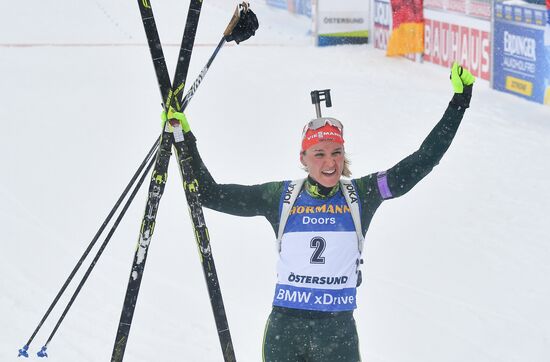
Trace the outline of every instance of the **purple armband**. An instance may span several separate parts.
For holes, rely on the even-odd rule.
[[[390,190],[388,183],[386,171],[382,171],[378,173],[377,177],[377,181],[380,194],[383,199],[387,199],[392,197],[393,196]]]

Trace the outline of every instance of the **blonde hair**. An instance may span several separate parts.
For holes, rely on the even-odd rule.
[[[352,173],[349,166],[350,166],[351,162],[347,156],[346,152],[345,154],[344,152],[344,165],[342,173],[343,176],[347,177],[351,177]],[[306,166],[303,166],[302,169],[307,172],[309,173],[309,171]],[[302,155],[305,155],[306,151],[302,151]]]

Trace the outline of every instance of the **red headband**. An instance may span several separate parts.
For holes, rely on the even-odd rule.
[[[303,137],[302,141],[301,152],[305,151],[314,145],[322,141],[330,141],[335,142],[340,144],[344,144],[344,140],[342,135],[342,131],[338,128],[332,125],[326,124],[326,125],[315,130],[309,129],[307,131]]]

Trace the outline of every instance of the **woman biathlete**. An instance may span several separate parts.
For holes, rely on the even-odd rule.
[[[271,223],[279,244],[279,256],[277,266],[277,277],[272,310],[266,325],[263,346],[263,360],[269,362],[286,362],[309,361],[313,362],[360,361],[358,338],[353,313],[356,306],[356,289],[361,279],[359,270],[363,239],[375,212],[383,201],[401,196],[409,191],[437,165],[453,140],[470,100],[475,79],[468,70],[455,63],[451,70],[451,81],[455,93],[443,116],[423,142],[418,150],[387,170],[350,180],[340,178],[351,176],[345,154],[342,123],[332,118],[319,118],[307,123],[303,130],[300,160],[309,175],[303,180],[272,182],[256,185],[217,184],[202,161],[196,146],[196,140],[183,113],[169,112],[169,119],[179,119],[186,133],[186,139],[193,161],[193,165],[200,187],[202,204],[207,208],[239,216],[264,216]]]

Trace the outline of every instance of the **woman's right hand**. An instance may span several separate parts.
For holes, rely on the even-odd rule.
[[[167,120],[170,121],[176,120],[177,121],[181,124],[183,132],[186,133],[190,131],[190,126],[184,113],[182,112],[177,112],[173,107],[169,107],[168,114],[163,110],[161,114],[161,118],[162,122],[161,124],[163,129],[165,124]]]

